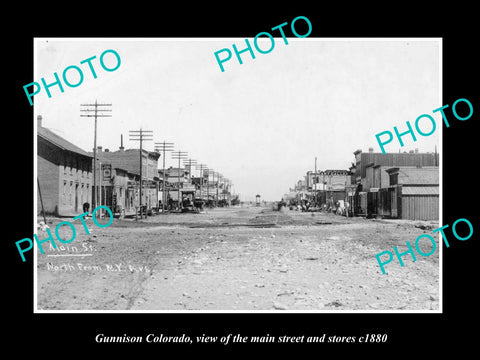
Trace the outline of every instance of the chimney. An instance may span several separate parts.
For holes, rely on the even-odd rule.
[[[98,152],[102,152],[102,146],[97,146],[97,150]]]
[[[119,149],[120,150],[124,150],[123,141],[123,134],[121,134],[121,143]]]
[[[39,115],[37,117],[37,125],[38,127],[42,127],[42,117],[43,116]]]
[[[105,152],[109,152],[109,149],[107,148],[103,151]]]
[[[409,153],[412,154],[415,152],[412,150],[410,150]]]
[[[368,151],[370,152],[368,153],[373,153],[374,150],[373,147],[369,147]]]
[[[415,148],[415,153],[418,153],[419,152],[418,148]]]

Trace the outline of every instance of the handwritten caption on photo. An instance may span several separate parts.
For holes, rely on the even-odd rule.
[[[72,222],[64,221],[57,224],[55,228],[55,233],[56,237],[60,242],[65,244],[70,243],[75,239],[76,235],[76,231],[75,227]],[[101,205],[93,210],[92,214],[92,218],[95,225],[101,228],[105,228],[111,225],[113,221],[113,214],[111,210],[107,206]],[[29,238],[24,238],[20,240],[15,242],[16,245],[23,262],[27,261],[26,260],[24,254],[25,252],[30,251],[33,247],[33,241]],[[57,247],[50,229],[46,225],[45,230],[49,236],[45,239],[41,240],[40,241],[36,233],[34,237],[41,254],[45,254],[41,244],[50,241],[51,245],[54,249]],[[96,217],[96,214],[99,209],[105,209],[109,215],[109,219],[108,223],[104,224],[99,223]],[[72,236],[69,240],[65,240],[60,237],[59,232],[60,227],[66,225],[70,228],[72,232]],[[83,225],[86,234],[89,236],[90,232],[85,221],[85,216],[88,216],[88,211],[75,217],[73,217],[73,221],[80,219]],[[19,245],[25,242],[28,242],[29,244],[27,248],[23,248]]]
[[[141,266],[129,264],[117,263],[112,264],[90,265],[86,265],[82,263],[74,263],[73,266],[70,262],[57,265],[50,262],[47,265],[47,270],[53,272],[65,272],[84,271],[111,272],[127,272],[134,273],[141,272],[148,273],[152,270],[146,266]]]

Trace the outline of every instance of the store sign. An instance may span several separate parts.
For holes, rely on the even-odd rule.
[[[111,164],[106,164],[102,165],[102,172],[103,176],[102,180],[105,181],[110,181],[112,175],[112,171]]]

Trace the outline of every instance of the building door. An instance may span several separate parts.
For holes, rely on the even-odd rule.
[[[84,189],[84,184],[82,184],[80,192],[80,205],[81,203],[83,207],[84,199],[83,201]]]
[[[75,212],[78,212],[78,193],[79,185],[77,182],[75,185],[75,207],[74,205]]]
[[[398,201],[396,188],[389,188],[389,198],[391,213],[391,217],[393,218],[397,218],[399,217],[398,210]]]

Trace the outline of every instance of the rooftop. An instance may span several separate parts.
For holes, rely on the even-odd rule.
[[[402,189],[402,195],[439,195],[439,187],[437,186],[403,186]]]
[[[421,167],[407,166],[403,166],[401,167],[394,167],[384,170],[389,174],[398,174],[398,184],[414,184],[421,185],[439,184],[439,168],[434,166]]]
[[[53,144],[63,150],[68,151],[82,155],[91,158],[93,157],[85,151],[77,146],[68,141],[56,134],[52,131],[42,126],[38,126],[37,131],[37,135],[47,141]]]

